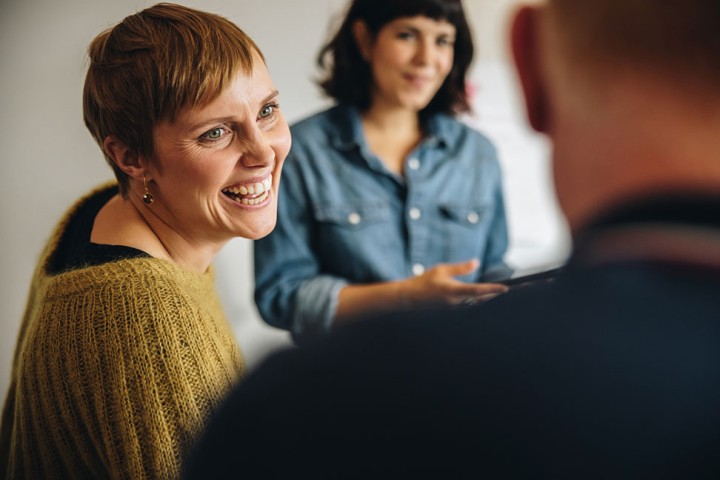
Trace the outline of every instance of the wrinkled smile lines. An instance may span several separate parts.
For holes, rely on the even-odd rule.
[[[232,186],[223,188],[222,191],[225,195],[238,202],[244,205],[256,205],[262,203],[268,198],[272,183],[272,175],[270,175],[260,182],[253,183],[245,185]]]

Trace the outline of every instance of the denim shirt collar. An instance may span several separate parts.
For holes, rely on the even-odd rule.
[[[337,131],[338,135],[330,140],[333,146],[340,150],[349,151],[357,147],[364,155],[369,153],[369,149],[363,132],[360,114],[356,107],[348,104],[342,104],[335,107],[336,119],[335,117]],[[425,125],[427,132],[426,142],[433,146],[437,146],[444,148],[452,142],[451,138],[453,131],[452,127],[454,120],[442,114],[434,114],[428,118]]]
[[[443,114],[434,114],[427,119],[425,126],[428,135],[426,141],[432,142],[439,147],[444,148],[451,144],[453,132],[457,135],[457,127],[453,128],[455,120]]]

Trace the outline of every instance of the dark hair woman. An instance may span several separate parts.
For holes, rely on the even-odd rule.
[[[338,104],[291,127],[293,145],[285,168],[278,209],[278,229],[255,244],[256,303],[263,318],[270,324],[290,330],[298,341],[365,314],[380,311],[475,301],[505,291],[505,286],[483,282],[504,278],[511,273],[502,260],[508,244],[500,169],[493,146],[484,136],[459,121],[455,116],[470,109],[466,93],[466,75],[473,56],[472,39],[460,0],[354,0],[334,36],[320,51],[319,62],[324,74],[319,86]]]

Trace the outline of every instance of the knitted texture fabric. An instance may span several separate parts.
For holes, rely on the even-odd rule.
[[[50,275],[45,266],[60,238],[70,213],[54,233],[35,272],[17,343],[8,395],[4,404],[0,437],[0,468],[7,469],[7,478],[41,479],[60,478],[178,478],[183,461],[213,410],[221,403],[230,387],[238,380],[243,368],[240,352],[215,291],[213,270],[203,274],[190,272],[171,262],[152,258],[125,259]]]

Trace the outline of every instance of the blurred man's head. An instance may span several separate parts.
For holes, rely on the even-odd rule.
[[[547,9],[555,20],[554,26],[573,62],[579,66],[588,67],[592,70],[592,66],[611,67],[645,68],[661,74],[674,75],[679,73],[678,78],[703,78],[717,85],[720,79],[720,2],[714,0],[591,0],[548,0]]]
[[[512,33],[513,52],[525,96],[529,119],[534,128],[549,135],[554,145],[555,182],[559,200],[574,231],[611,203],[657,191],[687,189],[720,189],[720,157],[710,164],[709,154],[719,135],[709,135],[720,123],[720,2],[712,0],[547,0],[538,6],[522,8],[515,17]]]

